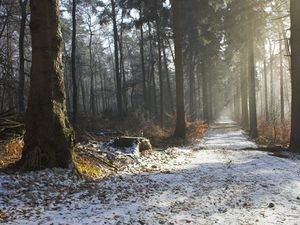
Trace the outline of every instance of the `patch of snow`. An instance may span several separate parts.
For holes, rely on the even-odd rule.
[[[222,116],[216,120],[215,123],[218,124],[235,124],[235,122],[231,119],[230,118],[225,116]]]
[[[205,149],[248,149],[246,148],[254,149],[258,147],[254,142],[250,141],[248,136],[242,130],[238,129],[234,129],[228,130],[225,132],[220,132],[220,130],[216,129],[212,129],[207,132],[207,134],[204,138],[205,144],[204,144]]]

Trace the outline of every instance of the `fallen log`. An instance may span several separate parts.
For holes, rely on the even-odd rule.
[[[115,148],[117,150],[122,150],[129,154],[139,154],[147,150],[152,150],[152,146],[149,140],[143,137],[133,137],[123,136],[114,139],[110,142],[107,145],[107,147]]]

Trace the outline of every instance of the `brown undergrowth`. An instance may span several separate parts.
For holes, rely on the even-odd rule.
[[[89,130],[97,131],[106,130],[114,132],[118,136],[124,135],[129,136],[142,136],[149,139],[154,148],[158,148],[161,149],[171,147],[179,146],[190,143],[194,140],[202,138],[208,127],[203,121],[190,122],[186,122],[187,126],[187,136],[186,140],[178,140],[173,137],[175,119],[172,120],[163,128],[150,122],[145,122],[136,118],[135,116],[125,118],[122,120],[110,120],[98,118],[94,119],[82,118],[78,121],[82,121],[78,125],[78,138],[77,142],[84,141],[94,141],[92,140],[103,142],[108,141],[111,137],[104,136],[104,137],[93,135],[93,132],[89,132]],[[20,136],[16,138],[11,138],[0,142],[0,168],[5,168],[15,163],[21,158],[24,145],[23,136]],[[79,162],[85,161],[83,157]]]
[[[258,143],[264,145],[270,146],[274,146],[279,145],[283,147],[288,147],[290,139],[290,123],[291,122],[287,121],[283,124],[280,122],[276,121],[272,121],[268,123],[261,119],[259,119],[258,126],[259,137],[257,140]]]
[[[15,163],[17,161],[21,158],[24,145],[23,138],[21,137],[13,139],[12,140],[0,143],[0,168],[3,168]]]
[[[113,131],[118,135],[133,136],[137,136],[144,137],[150,140],[152,145],[156,148],[174,147],[189,143],[196,139],[201,139],[209,126],[202,121],[186,122],[187,128],[187,138],[184,140],[179,140],[173,137],[173,135],[175,124],[175,117],[173,117],[167,121],[165,127],[162,127],[152,122],[147,122],[137,118],[135,116],[131,116],[121,119],[123,120],[111,120],[99,118],[91,119],[81,118],[79,126],[81,131],[77,138],[85,140],[90,138],[89,135],[84,131],[102,131],[100,130]],[[105,139],[105,137],[102,138],[93,136],[92,138],[99,140]]]

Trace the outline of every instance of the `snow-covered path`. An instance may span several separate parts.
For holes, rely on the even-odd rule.
[[[266,225],[285,224],[289,225],[300,224],[300,161],[280,158],[269,155],[265,152],[239,149],[251,148],[256,145],[248,140],[247,136],[233,124],[218,124],[207,133],[205,138],[207,149],[203,150],[201,146],[197,145],[184,149],[171,149],[165,153],[168,157],[157,154],[153,160],[145,161],[145,165],[158,170],[154,172],[140,172],[132,168],[115,177],[98,182],[85,182],[76,180],[69,172],[61,170],[46,171],[24,175],[9,176],[0,174],[0,221],[3,217],[3,224],[129,224],[198,224],[208,225],[213,224],[229,225],[240,224],[261,224]],[[5,219],[6,214],[13,216]]]

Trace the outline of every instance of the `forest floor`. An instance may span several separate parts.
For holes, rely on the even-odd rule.
[[[300,224],[300,161],[296,156],[275,154],[270,152],[255,150],[257,147],[240,128],[230,121],[223,120],[210,127],[203,140],[198,140],[192,145],[179,148],[172,148],[162,151],[156,151],[118,174],[97,182],[87,181],[80,179],[70,171],[57,169],[24,174],[8,174],[0,173],[0,221],[5,224],[142,224],[154,225],[159,224],[231,224],[262,224],[266,225],[283,224],[293,225]]]

